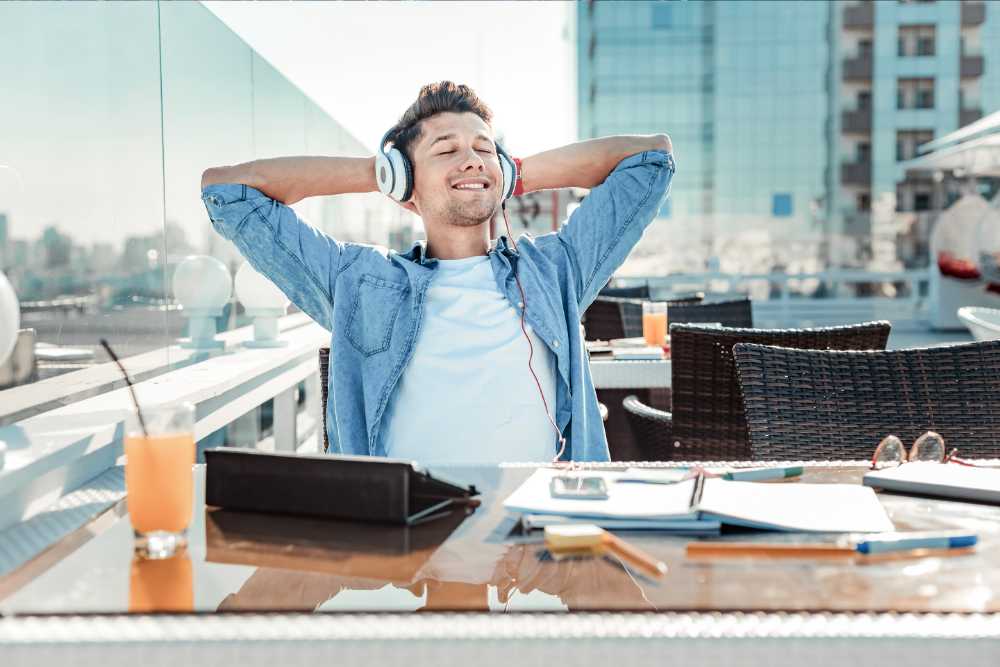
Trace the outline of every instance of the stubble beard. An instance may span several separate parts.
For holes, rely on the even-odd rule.
[[[439,218],[446,224],[462,227],[471,227],[483,224],[492,218],[496,210],[496,204],[492,202],[490,204],[477,202],[461,202],[453,200],[446,203]]]

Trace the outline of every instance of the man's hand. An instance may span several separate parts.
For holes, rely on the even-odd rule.
[[[215,184],[234,183],[247,185],[282,203],[291,204],[311,196],[316,196],[372,192],[378,190],[374,169],[375,157],[359,158],[304,156],[257,160],[232,166],[213,167],[202,173],[201,189]]]
[[[629,156],[649,150],[672,152],[672,144],[668,135],[664,134],[648,135],[628,135],[607,137],[579,142],[533,155],[522,160],[521,177],[525,192],[537,190],[571,187],[591,188],[601,184],[619,162]]]

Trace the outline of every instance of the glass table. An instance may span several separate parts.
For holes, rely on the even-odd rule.
[[[923,645],[927,637],[964,638],[961,651],[1000,648],[1000,507],[886,494],[879,495],[896,527],[905,530],[972,529],[981,536],[977,552],[966,556],[862,564],[844,561],[735,559],[693,562],[684,556],[688,537],[649,533],[622,533],[628,540],[667,563],[668,573],[654,581],[610,558],[553,559],[542,546],[540,533],[522,534],[516,517],[505,513],[501,501],[531,473],[530,467],[446,468],[439,472],[483,490],[481,506],[414,527],[374,525],[296,517],[235,512],[204,506],[204,466],[195,466],[195,515],[186,552],[167,561],[148,561],[135,557],[125,501],[0,581],[0,645],[9,644],[33,658],[84,644],[116,653],[123,632],[135,640],[129,647],[157,646],[168,653],[199,641],[231,642],[232,646],[305,638],[303,657],[323,654],[325,642],[348,642],[360,652],[391,639],[442,640],[424,653],[434,663],[453,651],[476,656],[492,642],[540,642],[538,650],[589,654],[607,640],[681,640],[688,657],[704,659],[702,640],[715,636],[718,650],[736,649],[749,638],[818,641],[853,652],[859,637],[880,638],[895,657],[921,646],[914,659],[925,659],[935,651],[954,656],[954,643]],[[809,466],[803,480],[811,482],[860,482],[864,468],[831,463]],[[726,539],[782,541],[823,540],[824,536],[735,531]],[[761,660],[777,665],[773,648]]]

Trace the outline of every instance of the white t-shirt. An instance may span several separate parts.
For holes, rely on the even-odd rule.
[[[548,462],[556,455],[556,433],[546,415],[536,384],[528,368],[529,346],[520,327],[520,316],[497,287],[488,256],[451,260],[440,260],[425,296],[424,313],[414,351],[387,411],[388,433],[385,441],[387,456],[427,463],[494,463],[516,461]],[[551,411],[555,408],[555,367],[552,353],[526,323],[534,350],[532,364]]]

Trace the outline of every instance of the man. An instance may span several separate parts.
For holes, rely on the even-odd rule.
[[[518,192],[575,186],[593,189],[559,232],[513,241],[504,235],[491,244],[488,225],[500,203],[505,181],[487,107],[470,88],[446,81],[425,86],[386,139],[412,166],[412,192],[399,189],[404,170],[393,176],[382,172],[383,188],[422,219],[428,236],[403,255],[380,247],[335,241],[302,222],[288,205],[310,196],[378,191],[376,158],[287,157],[209,169],[202,176],[203,199],[216,231],[234,242],[244,256],[314,320],[332,331],[327,418],[330,451],[413,459],[424,462],[485,463],[505,461],[608,460],[609,452],[578,321],[584,311],[638,241],[665,199],[675,168],[667,135],[609,137],[576,143],[525,158],[520,164]]]

